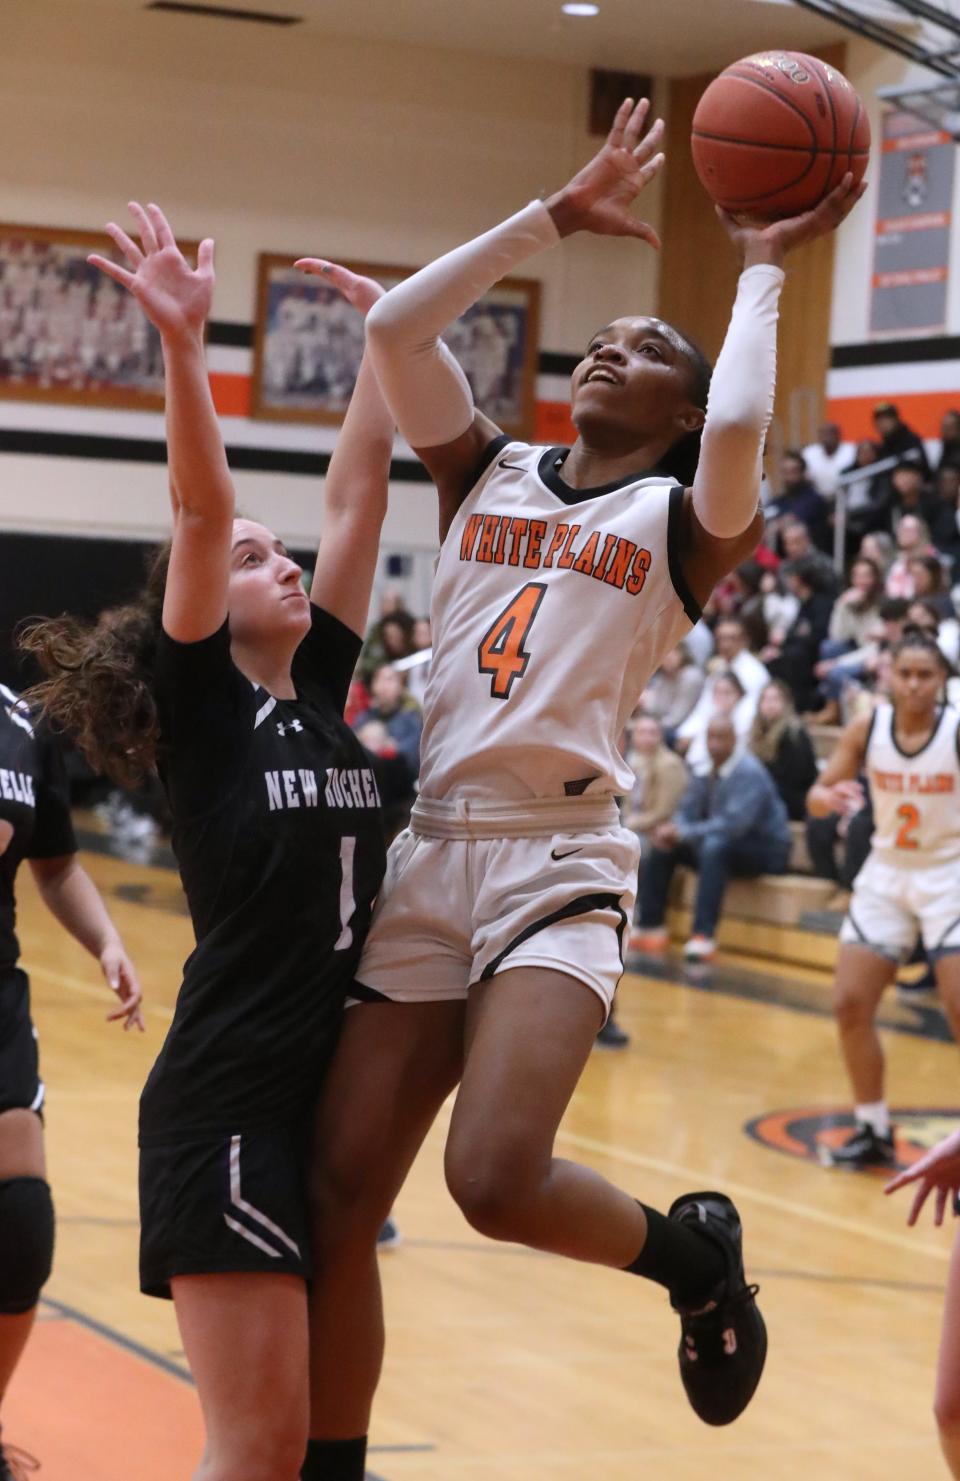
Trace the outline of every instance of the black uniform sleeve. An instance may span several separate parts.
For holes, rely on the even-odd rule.
[[[311,627],[296,653],[292,668],[292,676],[298,694],[306,698],[314,697],[334,704],[338,713],[343,714],[350,685],[362,647],[362,639],[331,614],[311,603]]]
[[[234,666],[227,622],[208,638],[192,643],[180,643],[161,631],[154,673],[154,693],[160,725],[159,764],[167,783],[175,816],[184,817],[212,808],[234,784],[249,745],[255,701],[255,686]]]
[[[68,780],[61,752],[55,738],[42,725],[36,732],[37,757],[36,806],[33,832],[26,856],[35,859],[57,858],[75,853],[77,848],[70,811]]]

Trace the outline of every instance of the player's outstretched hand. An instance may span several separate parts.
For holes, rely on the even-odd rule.
[[[116,223],[108,223],[106,229],[129,263],[127,269],[99,254],[91,254],[87,260],[129,290],[141,305],[147,316],[165,339],[201,336],[211,307],[214,287],[214,243],[210,238],[200,242],[196,269],[190,267],[179,248],[168,221],[158,206],[151,204],[145,209],[133,200],[128,206],[137,224],[140,246]]]
[[[910,1183],[919,1183],[908,1217],[908,1225],[915,1225],[930,1193],[936,1190],[934,1221],[937,1226],[942,1225],[948,1198],[960,1192],[960,1129],[951,1134],[905,1170],[894,1177],[885,1187],[884,1192],[889,1195]]]
[[[104,978],[118,997],[120,1006],[106,1016],[108,1022],[123,1020],[125,1031],[135,1027],[141,1032],[145,1031],[142,1003],[142,990],[133,964],[119,941],[112,941],[104,948],[99,959]]]
[[[338,291],[342,297],[365,317],[375,302],[384,295],[386,290],[373,279],[356,274],[344,266],[322,259],[309,257],[298,259],[293,265],[303,272],[321,277]]]
[[[853,174],[848,172],[840,183],[814,208],[799,215],[768,223],[757,223],[741,219],[719,206],[715,207],[719,219],[742,256],[745,268],[764,262],[779,266],[788,252],[833,231],[840,226],[862,197],[867,188],[865,179],[854,185]]]
[[[648,99],[636,103],[628,97],[620,106],[609,134],[602,148],[563,188],[544,202],[562,238],[580,229],[606,235],[634,237],[658,249],[661,241],[653,228],[632,214],[630,207],[640,192],[658,173],[664,162],[664,155],[660,151],[664,130],[663,120],[657,119],[644,135],[644,129],[650,105]]]

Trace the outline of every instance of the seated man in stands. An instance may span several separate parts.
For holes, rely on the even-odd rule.
[[[750,753],[736,757],[736,731],[728,719],[712,720],[706,741],[713,769],[706,775],[693,778],[673,820],[658,826],[651,835],[651,845],[643,861],[640,895],[640,927],[631,937],[631,946],[640,951],[663,951],[669,941],[664,925],[670,881],[678,863],[688,864],[699,871],[692,935],[683,952],[689,960],[710,960],[715,952],[715,933],[729,876],[754,877],[763,874],[783,874],[787,870],[792,840],[785,806],[765,765]]]

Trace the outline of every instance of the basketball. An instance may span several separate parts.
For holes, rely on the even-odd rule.
[[[729,66],[706,88],[693,117],[692,156],[699,179],[713,201],[731,212],[772,219],[796,215],[812,208],[839,184],[848,170],[858,183],[866,170],[870,144],[869,122],[861,100],[847,79],[831,65],[801,52],[775,51],[753,54]]]

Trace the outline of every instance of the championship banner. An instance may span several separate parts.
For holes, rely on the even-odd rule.
[[[870,331],[873,338],[939,332],[945,328],[956,146],[950,135],[905,112],[889,112],[884,115],[871,302]]]

